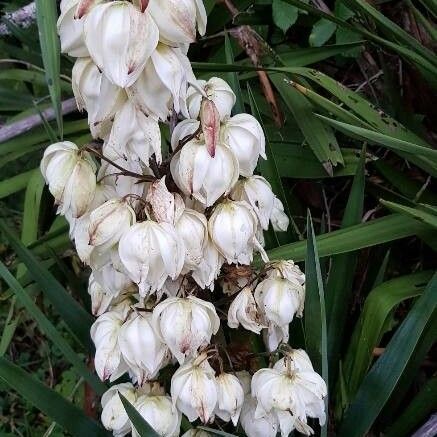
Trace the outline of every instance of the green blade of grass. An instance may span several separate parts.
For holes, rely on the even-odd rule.
[[[34,170],[30,170],[25,172],[4,180],[0,182],[0,199],[2,199],[18,192],[24,189],[28,185],[29,181],[34,173]]]
[[[328,368],[327,334],[325,304],[324,287],[319,260],[315,235],[310,212],[308,210],[307,223],[308,236],[307,245],[307,254],[305,264],[305,274],[306,280],[305,287],[306,291],[305,304],[305,337],[306,349],[310,357],[315,369],[323,378],[328,386],[329,379]],[[321,428],[321,437],[327,436],[327,423]],[[326,414],[329,418],[328,407],[328,399],[326,396],[325,403]]]
[[[339,433],[339,437],[360,437],[366,434],[374,422],[397,385],[415,350],[429,321],[436,316],[437,298],[437,274],[434,274],[423,293],[414,305],[388,344],[383,355],[379,358],[364,379],[351,405],[347,411]]]
[[[0,275],[14,292],[21,304],[25,307],[28,312],[37,323],[42,332],[46,335],[63,354],[68,361],[73,365],[78,374],[84,378],[99,395],[103,394],[106,390],[106,386],[95,376],[97,375],[91,373],[78,355],[60,334],[56,328],[42,312],[37,306],[18,282],[7,269],[4,264],[0,260]]]
[[[437,216],[435,213],[431,213],[422,207],[426,206],[419,204],[419,207],[413,208],[400,204],[384,200],[380,200],[380,203],[392,211],[407,215],[411,217],[424,222],[437,229]]]
[[[61,108],[61,95],[60,72],[60,46],[56,28],[57,18],[57,4],[51,0],[36,0],[37,21],[41,50],[47,83],[53,107],[55,111],[59,137],[63,139],[63,122]]]
[[[106,437],[111,436],[97,422],[86,416],[84,412],[63,397],[54,390],[50,389],[19,367],[8,360],[0,357],[0,377],[4,382],[37,408],[56,422],[63,428],[74,436],[81,437],[87,436]]]
[[[10,229],[3,220],[0,220],[0,229],[8,241],[20,260],[27,268],[29,272],[40,286],[42,291],[52,304],[57,312],[59,313],[68,327],[81,344],[87,348],[91,347],[89,334],[89,330],[93,320],[92,316],[86,312],[82,306],[71,296],[53,276],[48,270],[43,269],[38,261],[31,252],[27,249]]]

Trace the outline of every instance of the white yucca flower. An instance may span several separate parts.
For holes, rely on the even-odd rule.
[[[244,287],[234,299],[229,308],[228,313],[228,318],[227,323],[230,328],[237,328],[241,324],[244,328],[257,334],[259,334],[264,327],[267,327],[263,324],[262,315],[258,308],[251,290],[249,287]]]
[[[120,266],[118,262],[115,262],[115,255],[112,250],[111,252],[110,260],[98,268],[93,268],[93,275],[96,282],[101,286],[105,293],[114,297],[135,292],[138,288],[126,274],[122,266]]]
[[[270,185],[264,177],[255,175],[238,181],[231,193],[231,198],[235,200],[246,201],[253,209],[257,216],[262,229],[267,230],[269,226],[269,221],[272,215],[275,200],[275,196]]]
[[[92,158],[88,152],[82,151],[73,143],[68,141],[51,144],[45,151],[40,166],[41,172],[46,182],[49,186],[49,190],[54,197],[56,202],[59,206],[58,213],[63,215],[68,212],[73,218],[81,217],[85,213],[92,202],[95,194],[96,184],[96,166]]]
[[[103,288],[95,279],[93,273],[91,273],[89,279],[88,288],[88,292],[91,299],[91,303],[92,313],[94,316],[98,316],[106,312],[112,303],[114,299],[114,295],[105,292]]]
[[[247,437],[276,437],[279,427],[277,417],[271,413],[266,414],[261,417],[256,417],[257,402],[250,394],[246,394],[240,415],[240,423]]]
[[[218,399],[215,413],[218,417],[227,422],[231,420],[234,426],[236,426],[239,418],[244,399],[244,393],[242,385],[236,376],[228,373],[222,373],[216,377]]]
[[[244,264],[249,265],[253,258],[253,253],[255,248],[263,252],[263,250],[256,237],[258,222],[255,214],[248,203],[241,201],[236,201],[226,200],[216,206],[213,213],[210,218],[208,224],[209,233],[213,242],[219,251],[224,257],[228,263]]]
[[[170,46],[178,46],[195,42],[196,38],[196,26],[201,36],[205,34],[207,17],[204,5],[202,0],[149,0],[147,9],[155,21],[159,29],[160,41]]]
[[[107,430],[112,431],[115,437],[122,437],[131,432],[131,423],[120,398],[119,393],[125,397],[130,403],[134,403],[136,399],[136,392],[134,386],[130,383],[122,383],[114,385],[104,393],[101,399],[102,410],[101,419],[103,425]]]
[[[157,291],[161,288],[168,277],[175,279],[180,273],[182,269],[184,261],[185,250],[183,242],[173,226],[168,223],[158,223],[149,220],[133,225],[122,237],[119,244],[119,256],[130,278],[138,285],[140,294],[144,296]]]
[[[203,289],[209,288],[212,292],[214,288],[214,282],[217,278],[220,272],[222,266],[225,260],[217,249],[209,237],[205,246],[200,263],[195,267],[192,273],[192,276],[196,283]]]
[[[186,416],[191,423],[198,418],[204,423],[208,423],[214,419],[214,411],[218,400],[217,385],[214,371],[208,362],[206,353],[202,353],[196,358],[182,365],[173,375],[171,381],[171,396],[174,406]]]
[[[124,323],[121,328],[119,334],[119,346],[123,357],[130,371],[134,376],[137,383],[141,386],[145,382],[155,378],[160,370],[169,360],[169,350],[157,335],[152,318],[152,314],[148,312],[140,312],[134,311]]]
[[[131,86],[138,78],[151,54],[157,45],[159,36],[158,28],[148,12],[142,12],[131,3],[124,1],[114,1],[98,5],[91,10],[86,19],[84,27],[85,42],[91,57],[100,69],[110,81],[119,86],[125,88]]]
[[[112,124],[112,120],[117,111],[121,108],[124,102],[127,98],[126,92],[121,88],[109,81],[105,75],[104,75],[90,57],[77,59],[72,70],[72,88],[79,111],[86,110],[88,114],[88,121],[92,135],[96,138],[104,138],[108,133]]]
[[[265,137],[261,126],[257,120],[251,115],[244,113],[233,116],[225,120],[221,130],[221,135],[223,143],[229,146],[236,156],[239,163],[240,175],[247,177],[252,176],[258,162],[260,155],[263,159],[267,159],[265,152]]]
[[[121,158],[130,161],[140,161],[149,167],[149,160],[154,154],[158,164],[162,162],[161,151],[161,134],[158,123],[154,118],[146,116],[135,104],[128,100],[123,105],[118,111],[115,116],[110,133],[103,147],[103,152],[106,157],[112,160],[116,160]]]
[[[190,86],[187,93],[187,105],[190,117],[193,119],[197,119],[200,112],[202,100],[204,96],[213,101],[220,115],[221,122],[231,115],[232,109],[236,101],[236,97],[230,86],[222,78],[213,77],[207,81],[198,80],[194,86]]]
[[[205,144],[202,140],[192,139],[172,158],[171,165],[171,172],[174,180],[180,190],[187,195],[191,195],[208,207],[214,204],[222,195],[226,195],[232,188],[235,184],[238,178],[238,163],[234,155],[230,149],[220,144],[218,144],[215,150],[215,156],[211,157]]]
[[[143,71],[135,83],[126,90],[131,100],[145,113],[160,120],[165,121],[174,109],[176,113],[181,113],[187,117],[186,96],[188,83],[195,80],[189,60],[183,52],[178,48],[169,47],[163,44],[158,44],[157,48],[152,53]]]
[[[179,363],[183,363],[187,358],[191,358],[195,356],[199,349],[208,345],[212,336],[216,334],[220,326],[220,321],[213,304],[193,296],[188,296],[187,298],[173,297],[167,298],[157,305],[153,311],[154,322],[158,333],[169,348]]]
[[[287,231],[289,224],[289,217],[285,213],[283,204],[276,196],[272,213],[270,220],[274,230],[278,232],[283,232]]]

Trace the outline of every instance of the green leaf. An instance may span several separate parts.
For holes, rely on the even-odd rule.
[[[119,392],[118,394],[129,418],[138,433],[142,437],[157,437],[159,436],[147,422],[130,402]]]
[[[88,348],[91,346],[90,343],[89,330],[93,320],[92,316],[86,312],[82,306],[71,296],[53,276],[48,270],[41,268],[40,264],[34,256],[19,240],[9,228],[3,220],[0,220],[0,229],[21,261],[25,264],[29,272],[40,286],[45,295],[50,301],[56,310],[61,316],[68,327],[81,344]]]
[[[269,76],[288,107],[292,113],[307,142],[317,157],[325,168],[328,174],[333,175],[332,167],[339,163],[343,165],[343,159],[336,139],[331,129],[327,127],[314,116],[313,106],[310,101],[287,82],[286,76],[282,74],[271,74]]]
[[[239,80],[236,72],[229,72],[228,77],[229,83],[236,97],[236,102],[233,109],[233,114],[245,113],[245,111],[243,98]],[[227,64],[232,65],[234,64],[234,56],[232,47],[231,42],[229,38],[228,32],[225,32],[225,48],[226,60]]]
[[[437,298],[437,274],[434,274],[423,293],[414,305],[388,344],[383,355],[379,358],[364,379],[351,405],[347,411],[339,433],[339,437],[361,437],[367,433],[391,395],[409,362],[420,339],[429,321],[436,316]]]
[[[410,436],[415,429],[428,418],[431,413],[437,409],[437,399],[436,395],[437,391],[437,377],[434,377],[427,381],[418,394],[416,395],[405,409],[395,421],[384,433],[384,437],[405,437]]]
[[[326,301],[328,320],[328,340],[329,360],[330,368],[335,370],[331,374],[331,380],[334,382],[333,374],[336,374],[342,343],[344,336],[344,328],[347,320],[348,312],[353,290],[352,288],[357,262],[358,252],[350,252],[332,258],[331,265],[327,287],[327,296]],[[361,221],[363,213],[365,181],[365,149],[363,149],[360,164],[355,175],[341,225],[342,229],[351,226],[359,224]]]
[[[50,389],[19,367],[8,360],[0,357],[0,378],[8,385],[37,408],[74,436],[80,437],[89,436],[103,437],[104,436],[108,437],[111,435],[91,418],[87,417],[83,411],[68,401],[55,391]]]
[[[417,208],[412,208],[404,205],[384,200],[380,200],[380,203],[392,211],[407,215],[411,217],[424,222],[437,229],[437,213],[434,211],[426,210],[427,205],[419,204]]]
[[[429,229],[429,227],[415,220],[399,214],[392,214],[368,222],[320,235],[316,238],[319,256],[322,257],[344,253],[396,240],[414,235],[422,231]],[[301,241],[285,245],[268,251],[267,254],[271,260],[280,259],[292,259],[296,261],[301,261],[305,259],[306,253],[306,241]]]
[[[281,0],[272,0],[272,14],[273,20],[276,26],[280,28],[284,33],[295,23],[298,17],[298,9],[295,7]]]
[[[312,29],[311,33],[309,37],[309,44],[314,47],[319,47],[323,45],[330,39],[337,29],[337,25],[334,23],[325,19],[321,19],[315,23]]]
[[[316,242],[313,225],[310,212],[308,210],[307,223],[308,234],[307,249],[307,254],[305,264],[305,274],[306,280],[305,287],[306,291],[305,304],[305,337],[306,349],[310,357],[315,369],[323,378],[328,386],[329,378],[328,369],[327,334],[325,304],[324,288]],[[327,436],[327,423],[322,427],[321,436]],[[325,401],[325,408],[328,418],[328,399],[326,396]]]
[[[63,139],[63,124],[61,108],[60,62],[60,46],[56,28],[57,18],[57,4],[51,0],[36,0],[37,21],[41,50],[47,83],[50,95],[55,112],[58,127],[59,137]]]
[[[60,334],[56,328],[42,312],[33,301],[19,283],[6,268],[4,264],[0,260],[0,275],[14,292],[20,302],[34,319],[43,333],[48,337],[63,354],[68,361],[73,365],[77,373],[85,379],[98,394],[103,394],[106,390],[106,386],[97,378],[95,374],[91,373],[78,355]]]
[[[25,172],[4,180],[0,182],[0,200],[8,196],[16,193],[24,189],[28,185],[29,181],[34,173],[34,169],[29,171]]]

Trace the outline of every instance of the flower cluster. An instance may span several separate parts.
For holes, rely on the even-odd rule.
[[[119,393],[129,400],[160,436],[179,436],[182,413],[191,422],[198,420],[205,424],[218,420],[241,425],[249,437],[287,435],[294,429],[311,435],[307,417],[324,422],[325,383],[313,369],[306,352],[288,347],[289,325],[294,316],[302,317],[305,294],[305,276],[291,260],[270,262],[264,250],[263,232],[271,226],[277,231],[285,231],[289,223],[282,204],[265,178],[254,174],[259,158],[266,159],[264,133],[258,121],[249,114],[231,114],[237,97],[223,79],[195,80],[187,55],[188,45],[195,40],[196,32],[205,33],[206,15],[202,0],[139,0],[135,1],[62,0],[58,27],[63,51],[77,58],[72,72],[73,89],[79,109],[86,110],[94,143],[80,147],[66,140],[47,147],[40,168],[58,207],[58,213],[64,215],[70,225],[70,233],[82,262],[91,268],[89,288],[95,320],[90,333],[96,348],[94,366],[101,380],[113,382],[127,372],[132,382],[113,385],[102,397],[102,423],[117,436],[137,433],[123,407]],[[248,372],[235,372],[236,361],[228,350],[221,317],[230,329],[242,328],[262,335],[271,356],[285,355],[270,368],[257,369],[252,378]],[[171,133],[169,153],[163,153],[160,123],[167,124]],[[164,366],[173,372],[167,394],[158,379]],[[259,253],[266,265],[258,270],[251,266],[255,253]],[[187,437],[204,431],[190,430]]]

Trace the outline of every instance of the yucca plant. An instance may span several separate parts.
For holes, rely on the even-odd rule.
[[[215,76],[228,81],[236,97],[234,113],[251,113],[262,125],[266,138],[266,160],[260,160],[255,171],[268,181],[291,221],[287,232],[275,232],[271,226],[264,234],[269,260],[293,259],[307,275],[304,319],[294,319],[290,327],[292,348],[304,348],[329,388],[324,402],[328,419],[324,427],[312,424],[318,436],[362,437],[367,435],[406,436],[428,421],[436,407],[435,357],[432,350],[437,326],[437,277],[435,273],[437,202],[434,179],[437,173],[433,108],[437,69],[435,21],[437,10],[432,1],[424,0],[374,6],[361,0],[303,2],[299,0],[204,0],[208,18],[207,34],[190,47],[189,58],[199,80]],[[71,86],[72,58],[60,52],[56,23],[60,6],[52,0],[36,0],[35,16],[23,24],[6,14],[0,48],[0,108],[2,120],[0,135],[2,261],[0,265],[2,326],[0,368],[3,417],[0,425],[3,435],[109,435],[99,422],[99,399],[111,385],[100,381],[93,369],[94,348],[89,333],[93,320],[86,283],[89,273],[79,260],[70,241],[68,222],[57,214],[38,165],[45,147],[65,139],[83,147],[93,141],[83,114],[77,112]],[[223,338],[233,370],[250,370],[254,358],[268,366],[270,357],[258,336],[238,331],[238,342],[223,333]],[[181,427],[219,435],[245,435],[241,424],[234,428],[220,419],[205,426],[183,419]],[[124,396],[120,398],[132,424],[141,437],[157,434]],[[28,3],[23,1],[3,2],[6,11],[17,11]],[[167,126],[162,129],[162,150],[169,150],[170,136]],[[172,375],[164,369],[159,379],[168,387]],[[262,266],[261,256],[253,261],[256,266]]]

